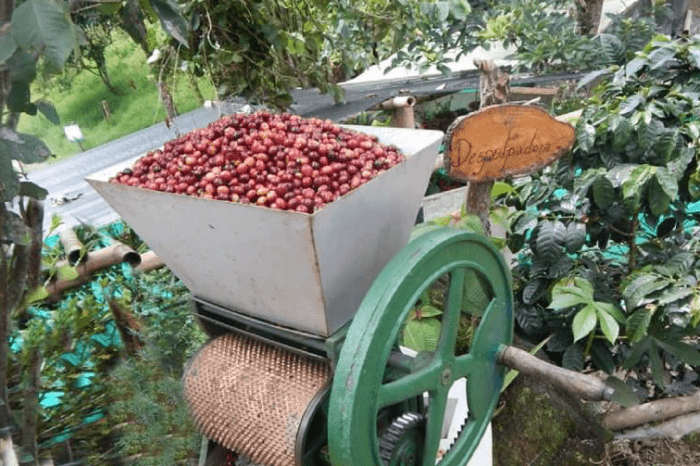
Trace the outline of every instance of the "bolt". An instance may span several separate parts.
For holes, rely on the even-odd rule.
[[[452,374],[451,368],[452,367],[449,366],[445,367],[441,375],[441,376],[440,380],[443,385],[446,386],[451,382]]]

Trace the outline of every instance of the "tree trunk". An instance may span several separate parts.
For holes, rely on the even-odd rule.
[[[12,420],[7,393],[9,357],[9,349],[8,340],[10,328],[9,291],[9,280],[7,254],[6,247],[2,244],[0,251],[0,428],[6,427],[12,425]],[[3,231],[6,218],[6,212],[4,203],[0,203],[0,231]]]
[[[164,79],[160,79],[158,83],[158,87],[165,112],[166,112],[165,121],[167,127],[170,128],[174,119],[178,115],[174,103],[173,98],[171,94],[168,86]]]
[[[33,348],[28,350],[29,354],[27,365],[25,369],[27,378],[24,394],[24,422],[22,430],[22,445],[23,453],[20,459],[20,464],[24,465],[33,466],[38,464],[37,428],[38,414],[39,410],[38,401],[40,382],[40,372],[42,360],[41,354],[39,348]]]
[[[603,0],[574,0],[574,17],[577,23],[576,30],[576,34],[587,35],[595,35],[598,31],[598,29],[602,15]]]

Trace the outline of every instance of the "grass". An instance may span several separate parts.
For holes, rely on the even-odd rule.
[[[32,100],[47,99],[55,105],[61,120],[61,125],[55,126],[42,115],[32,116],[23,114],[19,120],[18,131],[35,135],[44,141],[55,156],[46,162],[53,163],[75,154],[81,150],[77,143],[71,142],[65,136],[63,126],[72,123],[78,124],[84,136],[83,147],[87,150],[163,121],[164,113],[156,85],[156,79],[143,51],[123,32],[114,29],[113,34],[114,42],[106,51],[107,66],[112,84],[120,91],[118,95],[111,93],[98,76],[87,71],[66,70],[62,75],[46,79],[36,79],[32,91]],[[182,113],[192,110],[201,105],[193,89],[189,76],[179,71],[176,76],[168,81],[178,111]],[[204,79],[197,79],[198,85],[205,99],[214,99],[215,91],[211,83]],[[108,121],[102,110],[102,101],[107,103],[112,117]]]

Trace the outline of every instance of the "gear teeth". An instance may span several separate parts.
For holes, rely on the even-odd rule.
[[[453,441],[450,443],[445,453],[446,456],[448,452],[449,452],[459,438],[462,433],[467,425],[469,424],[470,420],[470,414],[468,414],[466,418],[464,420],[456,434]]]
[[[421,424],[424,420],[424,416],[414,413],[409,412],[403,414],[397,418],[389,425],[379,441],[379,454],[382,461],[385,466],[390,464],[393,454],[396,448],[400,443],[404,435]]]

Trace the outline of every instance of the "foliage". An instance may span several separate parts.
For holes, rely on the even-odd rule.
[[[45,75],[40,73],[32,86],[32,93],[41,99],[53,102],[62,122],[78,124],[85,138],[83,148],[89,149],[163,121],[164,114],[145,54],[124,32],[116,29],[110,32],[112,44],[105,50],[105,59],[111,82],[117,91],[118,96],[106,89],[99,77],[91,73],[79,72],[73,68],[67,68],[60,74]],[[59,161],[80,151],[78,145],[66,139],[62,126],[56,126],[43,116],[36,118],[23,116],[18,123],[18,131],[41,137],[55,157],[48,159],[46,163]],[[177,107],[182,112],[193,110],[200,105],[187,74],[179,70],[171,78],[171,91]],[[206,98],[214,99],[214,89],[206,78],[198,78],[197,82]],[[106,101],[111,113],[111,119],[107,120],[101,108],[101,101]]]
[[[180,398],[180,380],[185,362],[204,341],[204,336],[198,328],[189,308],[187,288],[166,269],[135,275],[127,264],[122,264],[97,273],[91,282],[69,292],[58,302],[35,303],[18,324],[12,336],[13,353],[10,374],[10,400],[13,410],[20,410],[24,403],[20,393],[22,360],[34,349],[39,349],[44,358],[39,399],[41,407],[38,434],[40,450],[52,452],[55,460],[65,457],[66,444],[74,457],[86,459],[92,464],[106,464],[110,459],[142,453],[132,464],[148,464],[156,458],[163,464],[175,464],[184,457],[196,457],[199,438],[189,420],[185,404]],[[103,248],[115,238],[141,251],[145,247],[132,230],[120,223],[104,229],[81,227],[77,234],[88,250]],[[130,311],[141,325],[138,336],[146,343],[142,353],[130,357],[125,354],[119,331],[109,305],[111,299]],[[44,256],[47,265],[62,257],[63,250],[55,235],[47,239]],[[152,440],[170,435],[166,446]]]
[[[700,129],[700,83],[698,79],[700,41],[680,42],[658,37],[624,66],[609,68],[610,77],[598,85],[576,126],[576,143],[571,154],[543,172],[517,181],[517,193],[506,194],[504,202],[517,209],[511,220],[509,244],[513,251],[520,251],[518,263],[514,271],[516,288],[516,319],[520,332],[536,341],[553,334],[546,348],[561,359],[563,366],[580,370],[588,365],[611,372],[617,367],[637,370],[640,384],[652,383],[651,396],[661,394],[671,377],[677,383],[689,369],[700,364],[697,340],[687,337],[696,334],[700,320],[700,264],[698,260],[700,208],[692,203],[700,198],[700,175],[697,146]]]
[[[504,47],[513,46],[517,49],[513,56],[518,62],[517,68],[524,68],[536,73],[569,72],[588,70],[613,64],[621,64],[632,58],[633,53],[647,43],[657,28],[657,22],[668,8],[664,6],[655,6],[639,19],[629,19],[613,15],[610,28],[603,33],[593,37],[576,33],[576,22],[566,9],[569,5],[565,2],[554,0],[517,0],[510,2],[503,2],[489,15],[484,27],[477,34],[482,41],[501,41]]]
[[[404,0],[397,2],[370,1],[361,4],[346,0],[335,2],[324,0],[259,0],[244,3],[232,1],[217,2],[188,0],[182,3],[184,15],[188,18],[191,33],[187,48],[182,47],[177,50],[178,59],[186,60],[193,65],[197,74],[210,73],[221,95],[242,95],[251,103],[263,102],[273,107],[285,109],[291,102],[289,92],[294,87],[318,87],[321,92],[332,92],[336,99],[342,99],[342,92],[337,83],[398,52],[395,64],[420,63],[423,68],[438,63],[443,71],[449,71],[443,64],[452,59],[447,56],[448,50],[473,48],[475,41],[471,33],[478,18],[469,16],[470,6],[465,0],[450,0],[434,2],[419,0]]]

